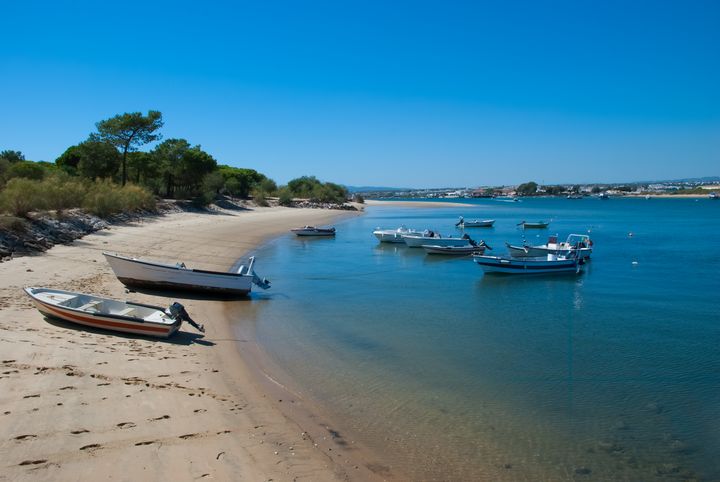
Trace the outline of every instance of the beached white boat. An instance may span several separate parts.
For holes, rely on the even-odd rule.
[[[377,228],[373,233],[377,239],[381,242],[388,243],[404,243],[403,236],[409,234],[420,234],[419,232],[411,229],[409,229],[404,226],[400,226],[399,228],[395,229],[383,229]]]
[[[120,301],[87,294],[44,288],[33,287],[24,289],[33,301],[39,311],[47,316],[90,327],[163,338],[169,337],[178,331],[183,321],[187,321],[201,331],[205,331],[203,326],[193,322],[179,303],[175,303],[167,310],[161,307],[125,301]]]
[[[464,228],[471,227],[492,227],[495,221],[490,219],[484,220],[466,220],[461,216],[459,220],[456,224],[456,226]]]
[[[298,236],[335,236],[336,232],[335,227],[326,228],[322,228],[311,226],[304,226],[303,228],[299,228],[291,229],[291,231]]]
[[[465,235],[461,237],[444,237],[439,233],[427,230],[420,234],[414,234],[404,235],[403,238],[408,247],[420,248],[422,245],[445,246],[466,246],[470,245],[469,236]]]
[[[270,282],[266,279],[261,279],[253,269],[255,258],[250,257],[248,266],[240,266],[237,272],[219,272],[187,268],[184,263],[178,263],[173,265],[127,257],[112,253],[103,252],[103,254],[117,277],[124,285],[149,288],[179,290],[212,293],[227,295],[248,295],[253,284],[265,289],[270,288]]]
[[[591,257],[593,243],[589,236],[580,234],[570,234],[564,242],[558,242],[558,235],[550,236],[546,244],[532,246],[526,244],[522,246],[516,246],[506,243],[509,253],[513,257],[538,257],[545,256],[549,254],[562,255],[567,255],[573,252],[578,251],[581,258],[586,259]]]
[[[583,263],[582,259],[572,256],[568,257],[552,255],[547,255],[546,257],[526,258],[520,258],[504,257],[481,255],[474,255],[473,260],[487,273],[526,274],[555,273],[579,273]]]
[[[522,221],[517,225],[520,226],[524,229],[543,229],[547,228],[550,223],[545,221],[531,222]]]

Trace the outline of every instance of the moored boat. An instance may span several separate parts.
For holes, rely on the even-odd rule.
[[[520,226],[524,229],[543,229],[547,228],[550,223],[545,221],[531,222],[522,221],[517,225]]]
[[[573,252],[577,251],[582,259],[587,259],[591,257],[593,243],[589,236],[578,234],[570,234],[564,242],[558,242],[558,235],[550,236],[546,244],[533,246],[525,244],[522,246],[516,246],[506,243],[509,253],[511,257],[536,257],[545,256],[549,254],[562,255],[567,255]]]
[[[547,255],[546,257],[524,258],[519,258],[479,255],[474,255],[473,260],[482,268],[485,273],[528,274],[555,273],[579,273],[583,263],[582,259],[572,256],[567,257],[552,255]]]
[[[304,226],[303,228],[299,228],[291,229],[291,231],[298,236],[335,236],[336,232],[335,227],[326,228],[322,228],[311,226]]]
[[[47,316],[90,327],[163,338],[169,337],[178,331],[183,321],[187,321],[204,333],[204,328],[193,321],[180,303],[174,303],[166,310],[162,307],[125,301],[120,301],[93,295],[46,288],[31,287],[24,289],[41,313]]]
[[[118,254],[103,252],[105,257],[119,281],[128,286],[134,286],[146,288],[179,290],[220,294],[227,295],[246,295],[250,293],[253,283],[263,289],[270,288],[270,282],[266,279],[261,279],[253,269],[255,258],[250,257],[248,266],[242,266],[235,272],[221,272],[187,268],[184,263],[178,263],[174,265],[122,256]]]
[[[383,229],[377,228],[373,233],[377,239],[381,242],[388,243],[404,243],[403,236],[407,234],[420,234],[419,232],[411,229],[409,229],[404,226],[400,226],[399,228],[395,229]]]
[[[442,255],[449,255],[462,256],[474,254],[483,254],[488,247],[483,242],[475,245],[459,246],[449,246],[427,245],[420,246],[425,250],[427,254]]]
[[[462,228],[473,227],[492,227],[495,221],[490,219],[484,220],[477,220],[479,219],[471,220],[465,220],[461,215],[459,220],[455,225]]]
[[[716,200],[720,199],[720,195],[719,194],[715,192],[711,192],[708,196],[710,200]]]
[[[423,245],[446,246],[467,246],[471,244],[469,241],[469,236],[465,235],[461,237],[443,237],[440,233],[434,232],[430,230],[426,230],[424,233],[404,235],[403,238],[407,246],[410,247],[418,248]]]

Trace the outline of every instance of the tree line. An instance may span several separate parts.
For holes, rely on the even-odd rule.
[[[192,145],[188,140],[175,138],[163,140],[160,131],[164,124],[161,112],[151,110],[145,115],[139,112],[120,114],[96,123],[96,132],[91,133],[86,140],[67,148],[53,163],[28,161],[20,151],[6,150],[0,152],[0,209],[19,215],[25,215],[28,208],[26,201],[16,199],[22,190],[37,191],[35,202],[40,209],[59,209],[70,207],[87,207],[77,194],[58,204],[57,200],[41,199],[51,183],[55,189],[89,192],[102,184],[105,195],[110,196],[110,192],[133,192],[132,199],[142,192],[153,196],[174,199],[189,199],[202,204],[208,204],[220,194],[243,198],[253,197],[259,205],[267,204],[268,197],[278,197],[281,205],[292,205],[294,198],[306,198],[321,202],[344,203],[348,195],[345,187],[331,183],[324,183],[311,176],[297,178],[280,187],[271,179],[254,169],[240,168],[222,164],[198,145]],[[154,142],[158,142],[151,150],[143,151],[142,147]],[[141,207],[129,203],[120,209],[125,210]],[[147,196],[138,196],[143,198],[142,207],[148,206]]]

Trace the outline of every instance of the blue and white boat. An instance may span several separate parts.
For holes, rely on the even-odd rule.
[[[424,245],[441,246],[467,246],[471,245],[469,236],[465,235],[461,237],[443,237],[440,233],[429,230],[427,230],[422,233],[403,235],[403,239],[408,247],[420,248]]]
[[[485,273],[525,274],[556,273],[579,273],[584,263],[582,259],[575,256],[559,256],[550,254],[545,257],[520,258],[480,255],[474,255],[473,260],[482,268]]]

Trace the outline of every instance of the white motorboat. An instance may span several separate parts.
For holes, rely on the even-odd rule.
[[[117,277],[124,285],[158,289],[165,289],[233,295],[246,295],[250,293],[253,283],[263,289],[270,288],[270,282],[266,279],[261,279],[253,269],[255,258],[250,257],[248,266],[240,266],[237,272],[221,272],[187,268],[184,263],[178,263],[173,265],[127,257],[112,253],[103,252],[103,254]]]
[[[461,237],[444,237],[439,233],[429,230],[427,230],[419,234],[412,234],[404,235],[403,238],[407,246],[418,248],[423,245],[444,246],[466,246],[470,245],[469,236],[465,235]]]
[[[304,226],[303,228],[299,228],[291,229],[291,231],[298,236],[335,236],[336,232],[335,227],[326,228],[322,228],[311,226]]]
[[[411,229],[409,229],[404,226],[400,226],[399,228],[395,229],[383,229],[377,228],[373,233],[377,239],[381,242],[388,243],[404,243],[403,236],[409,234],[420,234],[419,232]]]
[[[492,227],[495,221],[490,219],[484,220],[466,220],[461,216],[459,220],[456,224],[456,226],[464,228],[473,227]]]
[[[529,245],[515,246],[506,243],[511,257],[536,257],[545,256],[549,254],[562,255],[567,255],[573,252],[578,251],[581,258],[586,259],[591,257],[593,243],[589,236],[580,234],[570,234],[564,242],[558,242],[558,235],[550,236],[546,244],[534,246]]]
[[[174,302],[167,310],[161,307],[125,301],[120,301],[87,294],[44,288],[31,287],[24,289],[33,301],[39,311],[47,316],[90,327],[163,338],[169,337],[178,331],[183,321],[187,321],[203,333],[204,327],[196,323],[190,318],[182,305]]]
[[[574,256],[565,257],[550,254],[545,257],[527,258],[519,258],[478,255],[473,256],[473,260],[482,268],[485,273],[528,274],[553,273],[579,273],[584,262],[582,259]]]
[[[716,200],[720,199],[720,195],[719,194],[715,192],[711,192],[708,196],[710,200]]]

